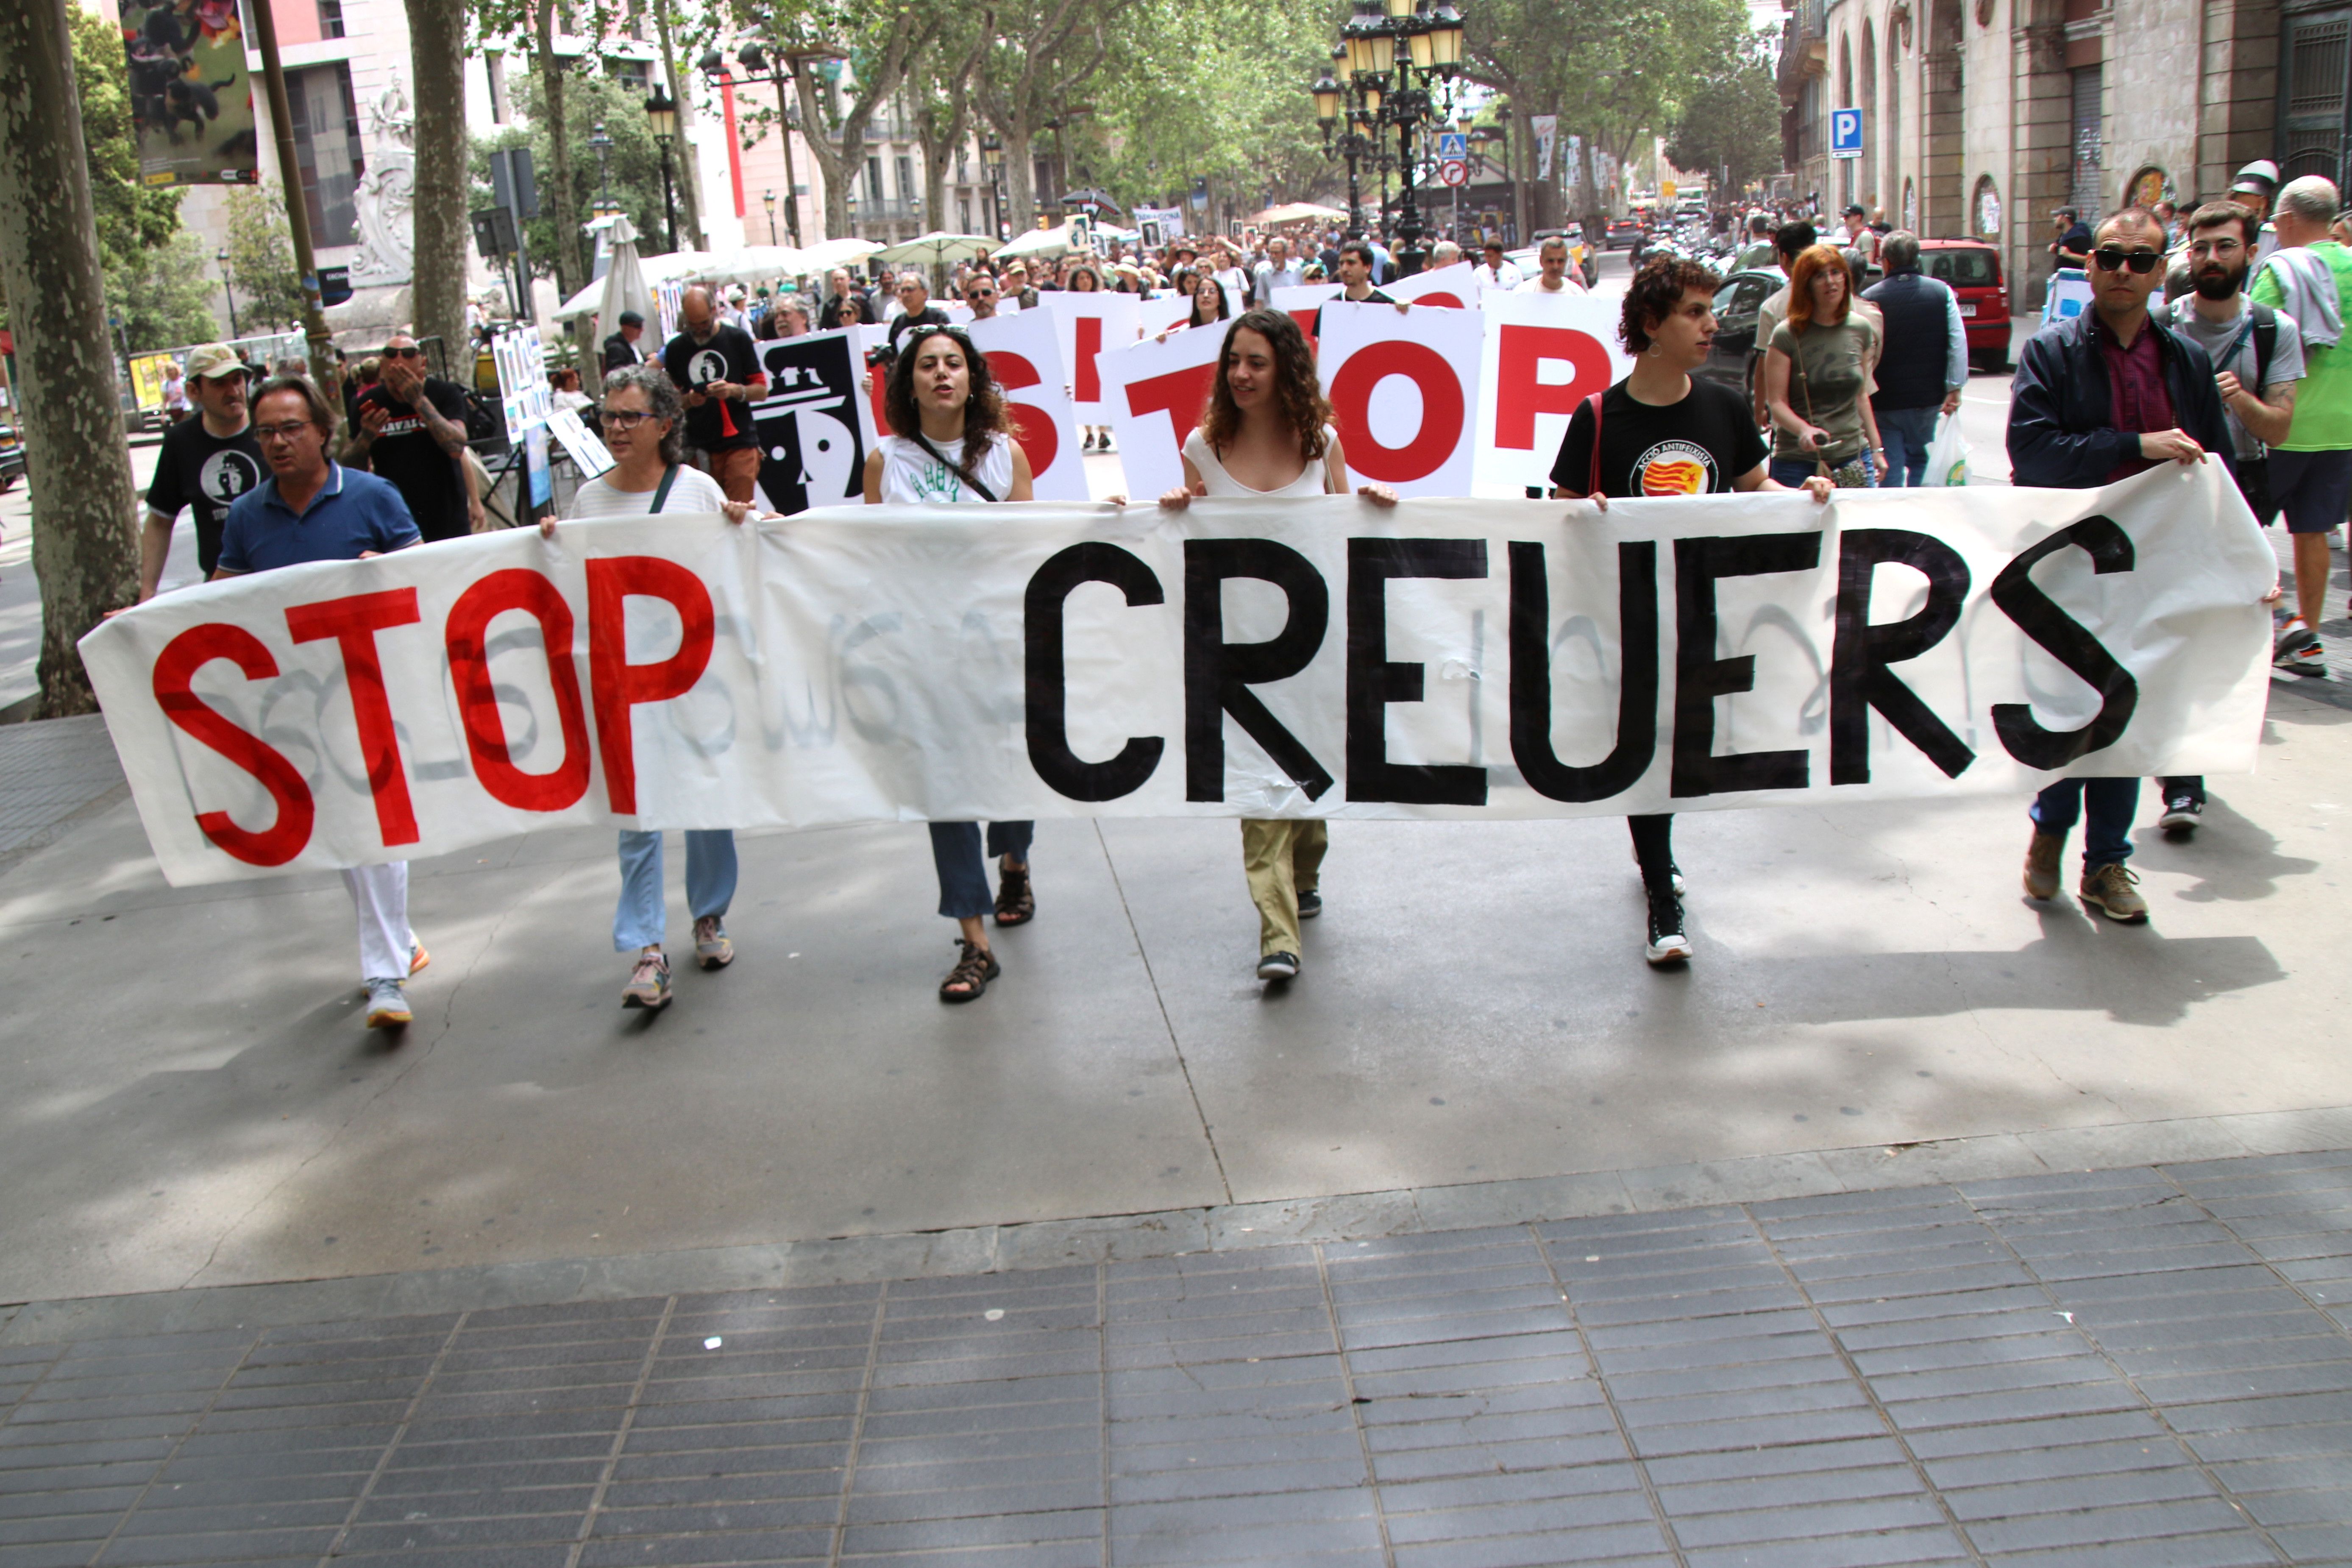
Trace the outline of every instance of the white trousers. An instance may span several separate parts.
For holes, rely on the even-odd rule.
[[[362,979],[406,979],[414,937],[407,916],[408,868],[404,861],[345,869],[341,873],[353,900],[357,921]]]

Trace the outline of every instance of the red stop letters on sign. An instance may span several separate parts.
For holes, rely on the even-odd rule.
[[[587,561],[591,679],[599,750],[603,761],[611,811],[622,815],[636,814],[632,718],[634,705],[674,699],[690,689],[708,665],[714,643],[714,612],[706,586],[688,569],[660,557],[631,556]],[[679,615],[682,629],[680,647],[669,658],[652,664],[628,663],[623,605],[632,595],[666,599]]]
[[[1531,451],[1535,444],[1536,416],[1541,413],[1570,415],[1590,394],[1605,389],[1611,382],[1611,363],[1604,346],[1588,333],[1565,328],[1510,324],[1500,327],[1496,386],[1496,444],[1497,447]],[[1540,366],[1547,362],[1567,362],[1573,374],[1566,383],[1547,384],[1539,381]]]
[[[1091,404],[1100,402],[1100,379],[1097,360],[1101,351],[1103,337],[1103,318],[1097,316],[1078,316],[1074,319],[1075,337],[1074,399],[1078,402]],[[1032,458],[1033,472],[1044,468]]]
[[[1456,371],[1437,351],[1420,343],[1398,341],[1378,343],[1352,355],[1333,378],[1329,394],[1335,422],[1344,437],[1348,466],[1370,479],[1391,484],[1412,482],[1437,471],[1456,450],[1465,430],[1465,402]],[[1384,378],[1408,376],[1419,387],[1422,402],[1421,426],[1411,441],[1399,447],[1383,447],[1373,436],[1369,420],[1370,403],[1375,388]]]
[[[339,644],[363,763],[383,844],[387,847],[420,841],[374,637],[379,630],[418,623],[420,616],[415,588],[408,587],[289,607],[284,614],[296,643],[332,638]]]
[[[1130,384],[1124,388],[1129,415],[1139,418],[1160,413],[1167,414],[1179,447],[1197,426],[1216,370],[1215,361]]]
[[[572,650],[574,621],[571,609],[552,582],[538,571],[518,568],[493,572],[468,588],[453,607],[446,626],[446,649],[464,729],[478,780],[492,797],[517,809],[551,813],[565,810],[584,795],[590,780],[590,753],[581,690]],[[500,613],[520,611],[538,620],[564,751],[556,768],[546,773],[527,773],[513,763],[488,666],[485,640],[488,626]]]
[[[1051,419],[1040,409],[1029,404],[1008,400],[1006,412],[1015,437],[1028,459],[1033,476],[1043,474],[1052,467],[1058,449],[1058,435]],[[1043,378],[1024,354],[1000,349],[987,355],[988,369],[1007,394],[1042,384]],[[1087,374],[1093,374],[1093,362],[1088,358]]]
[[[179,729],[254,777],[268,792],[276,805],[276,816],[268,827],[252,831],[238,826],[225,811],[200,812],[195,818],[199,830],[224,852],[247,864],[267,868],[287,864],[301,852],[312,832],[314,800],[302,777],[284,755],[205,704],[191,689],[194,673],[214,659],[228,659],[249,679],[276,679],[279,669],[266,646],[241,626],[215,623],[191,627],[173,637],[155,661],[152,678],[153,696],[162,710]]]

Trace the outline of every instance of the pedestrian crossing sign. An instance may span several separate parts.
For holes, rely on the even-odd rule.
[[[1467,161],[1467,136],[1458,131],[1441,133],[1438,139],[1438,156],[1441,161]]]

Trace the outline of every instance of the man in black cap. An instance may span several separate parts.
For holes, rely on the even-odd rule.
[[[2053,214],[2053,225],[2056,234],[2050,247],[2053,269],[2071,268],[2078,270],[2087,268],[2087,258],[2093,244],[2093,235],[2089,226],[2083,223],[2075,207],[2061,207]]]
[[[633,310],[624,310],[618,318],[618,330],[604,341],[603,352],[603,366],[605,373],[643,363],[646,355],[635,345],[644,333],[645,324],[643,315]]]

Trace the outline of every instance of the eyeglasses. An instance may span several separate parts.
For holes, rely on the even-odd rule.
[[[311,426],[312,421],[306,420],[276,425],[256,425],[251,428],[257,439],[262,442],[276,440],[292,440],[303,430]]]
[[[607,408],[602,415],[602,421],[608,427],[625,431],[633,430],[656,416],[650,413],[635,411],[617,411]]]
[[[387,348],[384,352],[387,357],[423,359],[425,353],[421,346]]]
[[[2103,247],[2092,253],[2092,260],[2100,269],[2110,272],[2120,272],[2127,266],[2135,275],[2146,275],[2152,271],[2162,258],[2161,253],[2152,249],[2142,249],[2126,252],[2118,247]]]

